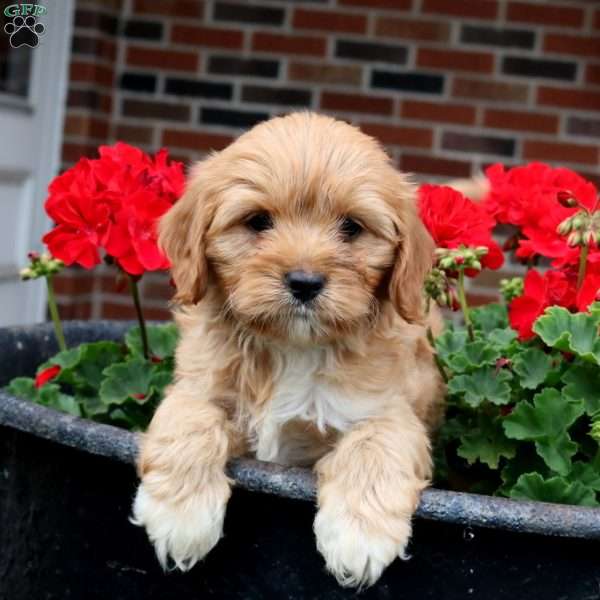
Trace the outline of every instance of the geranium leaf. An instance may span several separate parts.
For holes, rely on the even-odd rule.
[[[507,309],[505,305],[497,303],[492,303],[470,310],[471,319],[475,327],[485,334],[489,333],[495,329],[505,329],[509,327],[508,316]]]
[[[510,497],[518,499],[525,499],[565,504],[569,504],[585,506],[598,506],[594,490],[578,481],[574,482],[570,482],[561,476],[557,476],[545,479],[538,473],[528,473],[520,476],[516,483],[509,492]]]
[[[151,383],[155,372],[152,365],[147,361],[141,358],[134,358],[129,361],[112,365],[106,368],[104,372],[105,378],[100,388],[100,399],[105,405],[122,404],[129,400],[139,402],[145,400],[151,391]]]
[[[147,326],[147,333],[149,349],[151,355],[161,360],[173,356],[179,337],[177,327],[173,322],[161,325],[153,325]],[[126,334],[125,341],[132,355],[141,356],[143,351],[140,329],[139,327],[134,327]]]
[[[538,318],[533,326],[533,330],[548,346],[573,353],[590,362],[600,363],[600,337],[598,333],[598,325],[595,318],[591,315],[584,313],[573,314],[564,308],[555,306],[547,309],[544,315]]]
[[[38,397],[38,391],[35,386],[35,382],[33,378],[25,377],[18,377],[13,379],[12,379],[6,387],[7,391],[15,396],[31,401],[37,401]]]
[[[462,351],[447,358],[447,364],[453,372],[462,372],[478,368],[487,365],[495,364],[496,360],[501,356],[501,352],[495,348],[482,341],[467,343]]]
[[[512,366],[514,371],[519,375],[519,382],[521,386],[527,389],[535,389],[545,381],[552,368],[552,357],[537,348],[529,348],[514,357]]]
[[[482,368],[470,374],[455,376],[449,380],[448,388],[448,392],[457,395],[462,396],[467,404],[474,408],[478,407],[482,402],[487,401],[497,405],[502,405],[507,404],[510,400],[511,387],[507,382],[511,379],[511,375],[505,371],[499,371],[497,374],[493,368]]]
[[[578,461],[573,463],[572,468],[568,476],[568,480],[572,482],[578,481],[595,491],[600,491],[600,472],[594,464]]]
[[[456,330],[448,329],[435,339],[435,344],[438,355],[444,360],[446,360],[452,355],[461,352],[464,348],[468,338],[468,333],[464,330]]]
[[[73,368],[79,361],[81,357],[81,346],[71,349],[69,349],[59,352],[43,365],[56,365],[60,366],[62,370]],[[42,370],[41,366],[38,370]]]
[[[506,438],[499,419],[480,414],[476,426],[471,430],[460,437],[461,443],[456,453],[473,465],[478,460],[493,469],[497,469],[501,457],[512,458],[516,455],[517,443],[513,440]]]
[[[60,411],[66,412],[75,416],[81,416],[81,411],[78,404],[73,396],[68,395],[61,392],[59,385],[53,383],[45,385],[38,390],[38,402],[41,404]]]
[[[571,459],[577,450],[577,446],[568,435],[567,430],[584,411],[583,401],[562,398],[560,393],[555,388],[548,388],[534,396],[533,405],[526,401],[521,401],[511,413],[504,418],[503,425],[506,435],[510,438],[518,440],[526,440],[535,442],[537,452],[551,469],[561,474],[567,474],[571,465]]]
[[[101,341],[81,345],[81,359],[77,369],[78,376],[82,378],[86,384],[98,391],[104,377],[103,372],[105,368],[120,361],[123,355],[121,347],[118,343],[107,341]]]
[[[517,333],[511,328],[507,328],[503,329],[495,329],[489,332],[486,338],[488,342],[494,345],[502,347],[506,347],[510,345],[517,337]]]
[[[586,413],[590,416],[594,414],[600,410],[600,368],[591,364],[572,364],[562,377],[562,381],[566,384],[563,390],[563,395],[569,399],[580,400],[584,400]]]

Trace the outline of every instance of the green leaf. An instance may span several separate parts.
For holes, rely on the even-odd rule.
[[[493,365],[502,354],[498,349],[491,346],[482,341],[467,343],[462,352],[449,356],[446,362],[453,372],[463,372],[469,370],[476,369],[485,365]]]
[[[528,473],[520,476],[518,480],[509,493],[510,497],[518,499],[525,499],[566,504],[586,506],[598,506],[595,491],[578,481],[570,482],[563,477],[557,476],[545,479],[538,473]]]
[[[568,428],[584,413],[584,406],[582,401],[563,398],[555,388],[548,388],[534,396],[533,405],[526,401],[521,401],[516,407],[511,414],[504,418],[503,426],[507,436],[512,439],[534,441],[538,453],[550,468],[562,475],[566,475],[571,467],[571,458],[577,451],[577,445],[571,439],[567,432]]]
[[[572,482],[578,481],[594,491],[600,491],[600,472],[595,464],[585,463],[581,461],[578,461],[573,463],[571,471],[568,476],[568,480]]]
[[[483,368],[467,375],[459,375],[451,378],[448,385],[448,392],[452,394],[463,396],[466,403],[475,408],[486,400],[497,405],[502,405],[507,404],[510,400],[511,387],[507,382],[511,379],[511,375],[505,371],[500,371],[496,373],[494,368]]]
[[[561,307],[549,307],[544,315],[538,318],[534,324],[533,329],[548,346],[576,354],[586,361],[600,364],[600,337],[598,333],[598,323],[592,315],[584,313],[573,314]]]
[[[471,309],[470,313],[471,319],[476,329],[481,330],[485,335],[496,329],[505,329],[509,327],[507,308],[504,304],[492,303],[477,308]]]
[[[512,458],[516,455],[517,444],[514,440],[508,439],[505,435],[501,425],[501,420],[497,417],[493,418],[479,413],[477,425],[469,432],[461,436],[461,443],[456,453],[473,465],[478,460],[493,469],[498,469],[500,457]]]
[[[38,371],[42,370],[48,366],[53,365],[58,365],[64,370],[72,368],[80,361],[82,345],[75,348],[62,351],[56,354],[43,365],[39,367]]]
[[[461,352],[464,348],[466,344],[468,336],[467,332],[464,330],[456,330],[448,329],[435,339],[435,344],[438,355],[444,360],[446,360],[452,355]]]
[[[528,389],[535,389],[545,381],[552,368],[552,357],[537,348],[529,348],[515,356],[512,366],[514,371],[520,376],[519,382],[522,387]]]
[[[562,377],[562,381],[566,384],[563,390],[563,395],[571,400],[584,400],[586,413],[591,416],[600,410],[600,368],[594,365],[587,363],[571,365]]]
[[[35,386],[35,381],[33,378],[25,377],[18,377],[11,380],[6,388],[7,391],[15,396],[31,401],[37,401],[38,397],[38,392]]]
[[[486,338],[490,344],[504,348],[509,346],[515,341],[517,337],[517,333],[511,328],[506,328],[504,329],[495,329],[489,332]]]
[[[114,404],[122,404],[130,399],[139,402],[144,400],[151,392],[151,384],[155,371],[150,363],[142,358],[135,358],[126,362],[114,364],[104,370],[105,378],[100,388],[100,398],[103,403],[107,405]]]
[[[174,323],[169,323],[161,325],[153,325],[147,326],[147,333],[149,349],[151,355],[162,360],[163,359],[173,356],[179,337],[178,329]],[[125,340],[126,344],[133,356],[143,356],[143,350],[140,329],[139,327],[133,327],[126,335]]]
[[[118,343],[107,341],[101,341],[81,345],[81,359],[77,371],[77,375],[88,386],[92,388],[97,392],[104,378],[103,372],[106,367],[116,363],[122,359],[122,352],[121,347]]]
[[[52,383],[46,384],[38,390],[38,402],[41,404],[60,411],[66,412],[75,416],[81,416],[81,412],[78,404],[73,396],[62,393],[58,384]]]

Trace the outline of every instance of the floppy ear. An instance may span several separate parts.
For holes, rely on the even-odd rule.
[[[414,190],[409,194],[404,194],[400,209],[400,241],[389,285],[389,297],[398,314],[409,323],[422,323],[425,318],[424,310],[425,306],[423,289],[425,279],[433,263],[434,242],[417,214],[417,206]],[[406,189],[406,183],[402,186]]]
[[[173,300],[182,304],[193,304],[199,302],[206,292],[208,281],[208,267],[205,254],[206,232],[212,218],[212,209],[205,186],[203,172],[210,159],[197,164],[188,180],[185,193],[161,219],[158,228],[158,245],[171,262],[171,272],[176,288]]]

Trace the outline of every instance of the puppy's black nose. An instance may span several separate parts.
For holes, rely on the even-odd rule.
[[[320,293],[324,286],[325,282],[325,277],[319,273],[311,273],[299,270],[287,273],[284,279],[287,286],[294,297],[301,302],[306,303],[312,300]]]

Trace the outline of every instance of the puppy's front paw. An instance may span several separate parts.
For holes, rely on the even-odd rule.
[[[314,528],[318,549],[325,559],[327,568],[336,578],[340,585],[347,587],[362,587],[369,586],[376,582],[385,568],[397,557],[407,559],[405,551],[411,533],[410,519],[403,520],[391,515],[388,522],[391,527],[385,527],[386,516],[379,517],[383,527],[376,529],[368,521],[357,514],[353,514],[344,507],[323,505],[315,517]]]
[[[158,559],[164,569],[166,570],[169,556],[181,571],[189,570],[215,546],[221,537],[227,501],[230,494],[229,485],[224,484],[209,487],[176,504],[154,498],[145,488],[143,484],[139,486],[133,506],[133,523],[145,527],[148,535],[155,548]]]

